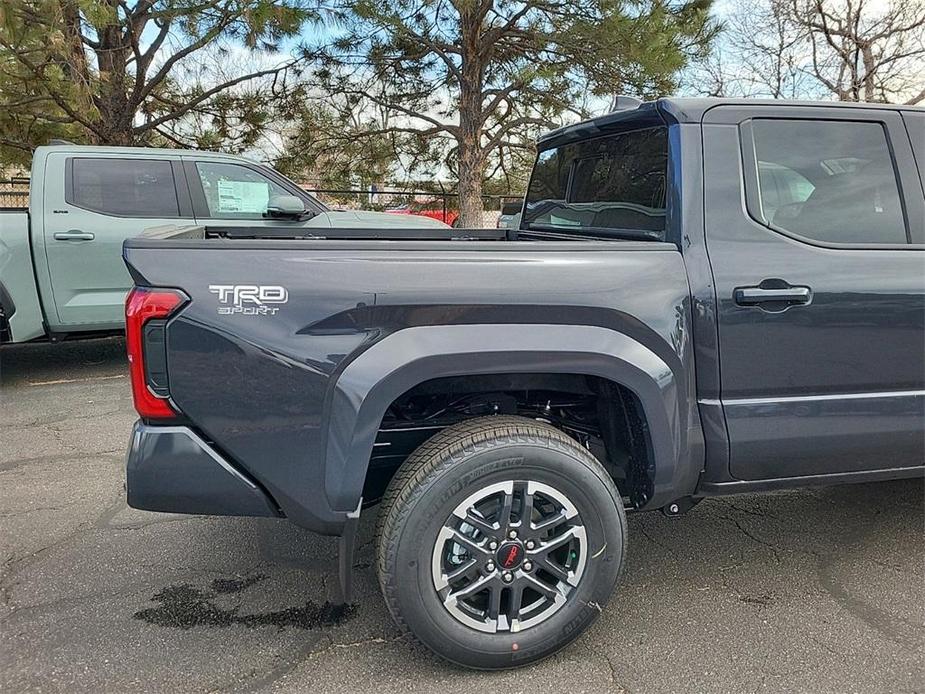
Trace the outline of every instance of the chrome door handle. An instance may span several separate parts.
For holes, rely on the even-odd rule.
[[[734,291],[734,298],[737,304],[745,306],[758,305],[768,303],[783,303],[791,305],[807,304],[811,301],[812,295],[811,288],[804,286],[768,287],[757,286],[738,288]]]
[[[74,229],[63,232],[56,232],[53,236],[55,240],[68,241],[91,241],[95,239],[95,234],[91,232],[86,232]]]

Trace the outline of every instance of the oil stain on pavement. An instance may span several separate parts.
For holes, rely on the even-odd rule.
[[[224,608],[215,603],[216,596],[239,593],[265,579],[265,575],[257,574],[245,578],[215,579],[206,590],[187,584],[180,584],[166,587],[152,596],[151,601],[158,603],[157,607],[140,610],[132,616],[136,619],[154,625],[185,630],[200,626],[211,627],[243,626],[250,628],[274,626],[281,630],[289,627],[306,630],[337,625],[346,622],[355,614],[355,606],[326,602],[319,604],[309,600],[302,605],[256,614],[240,614],[240,606]]]

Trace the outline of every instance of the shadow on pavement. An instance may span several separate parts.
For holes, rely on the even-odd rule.
[[[0,345],[0,386],[4,387],[23,384],[32,385],[48,382],[66,382],[70,380],[85,380],[127,374],[125,343],[124,336],[115,336],[104,338],[68,341],[56,343],[42,342]]]

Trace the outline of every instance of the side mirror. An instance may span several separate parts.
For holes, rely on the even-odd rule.
[[[299,197],[288,195],[278,195],[270,197],[267,207],[266,216],[272,218],[289,218],[300,219],[305,212],[305,206],[303,201]]]

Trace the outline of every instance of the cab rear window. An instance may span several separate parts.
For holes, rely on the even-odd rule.
[[[626,235],[660,240],[664,239],[666,208],[666,178],[668,162],[668,145],[667,128],[657,127],[626,132],[563,145],[540,152],[533,172],[524,210],[524,227],[536,231],[573,232],[608,235]]]

